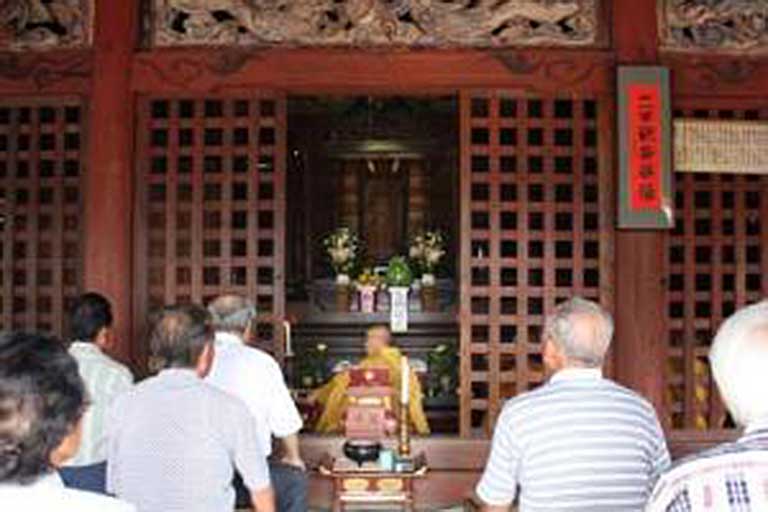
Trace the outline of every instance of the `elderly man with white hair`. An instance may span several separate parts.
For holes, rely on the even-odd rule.
[[[208,383],[242,400],[256,419],[259,440],[262,450],[269,456],[272,452],[272,438],[279,440],[282,450],[280,460],[269,460],[270,475],[275,492],[277,510],[281,512],[305,512],[307,508],[307,497],[308,481],[303,460],[300,456],[298,434],[304,424],[287,387],[280,367],[268,353],[247,344],[254,336],[256,308],[252,301],[242,296],[231,294],[220,296],[209,303],[208,310],[212,317],[215,334],[215,354],[211,370],[206,379]],[[244,489],[240,480],[236,479],[235,484],[239,506],[247,505],[249,495]]]
[[[557,306],[553,314],[546,319],[543,340],[543,356],[546,369],[552,376],[546,385],[511,399],[505,406],[496,424],[490,456],[476,493],[489,512],[507,510],[520,491],[520,511],[619,512],[637,512],[643,509],[656,479],[669,465],[669,456],[664,436],[653,407],[637,394],[603,377],[601,369],[613,335],[612,317],[597,304],[580,298],[574,298]]]
[[[649,512],[679,512],[716,511],[721,512],[768,511],[768,300],[739,310],[725,321],[717,333],[709,355],[712,373],[725,404],[736,422],[745,428],[743,436],[735,442],[725,444],[682,461],[660,479],[647,508]]]

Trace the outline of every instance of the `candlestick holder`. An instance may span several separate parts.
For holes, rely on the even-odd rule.
[[[409,408],[408,404],[402,404],[399,425],[398,455],[402,458],[407,458],[411,456],[410,428],[409,413]]]

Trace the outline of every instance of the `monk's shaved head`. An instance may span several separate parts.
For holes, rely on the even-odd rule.
[[[369,355],[373,355],[379,352],[383,348],[388,347],[392,341],[392,336],[389,327],[382,325],[377,325],[367,329],[366,346],[366,350]]]

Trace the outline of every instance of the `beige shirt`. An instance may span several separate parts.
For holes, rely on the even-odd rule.
[[[107,456],[104,436],[107,411],[115,398],[121,394],[131,389],[133,384],[133,377],[130,371],[123,365],[104,354],[99,347],[92,343],[74,342],[70,348],[70,353],[77,361],[80,374],[85,383],[90,404],[83,421],[83,433],[81,446],[75,457],[67,462],[67,466],[80,466],[89,465],[106,461]]]

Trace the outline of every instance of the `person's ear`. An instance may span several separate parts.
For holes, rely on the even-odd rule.
[[[195,370],[199,377],[202,378],[206,377],[210,371],[212,366],[215,353],[213,342],[207,342],[198,358]]]
[[[564,359],[561,351],[557,345],[551,341],[552,340],[548,338],[544,340],[542,352],[542,357],[546,372],[551,374],[561,369],[564,365]]]
[[[94,339],[96,345],[103,350],[109,352],[113,348],[114,344],[114,334],[113,330],[109,327],[102,327],[97,334],[95,340]]]
[[[50,464],[55,468],[61,467],[69,460],[77,454],[82,440],[82,416],[77,422],[70,432],[50,454],[49,459]]]

